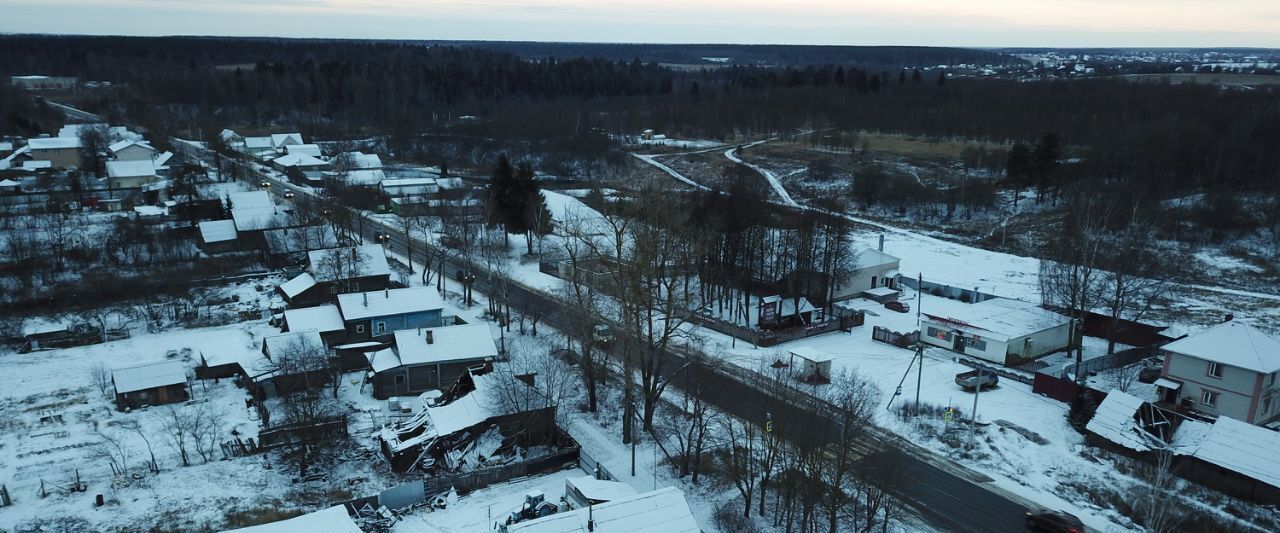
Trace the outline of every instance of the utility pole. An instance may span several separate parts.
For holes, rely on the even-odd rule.
[[[924,346],[922,342],[918,342],[916,348],[916,357],[919,359],[917,377],[917,385],[914,409],[918,415],[920,407],[920,393],[922,385],[923,359],[923,354]]]
[[[917,295],[917,329],[919,328],[921,320],[921,311],[923,287],[923,277],[922,272],[918,274]]]
[[[976,418],[976,414],[978,402],[978,398],[982,387],[983,368],[978,368],[977,381],[975,385],[973,409],[971,413],[970,432],[970,436],[971,444],[975,438]]]

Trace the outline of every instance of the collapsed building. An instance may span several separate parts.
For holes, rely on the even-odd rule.
[[[520,461],[530,448],[538,446],[556,446],[559,437],[555,425],[555,408],[546,404],[532,387],[527,387],[522,383],[503,383],[508,378],[491,371],[491,365],[480,369],[463,373],[452,387],[410,419],[383,429],[380,435],[382,452],[395,472],[406,472],[419,470],[431,473],[454,472]]]

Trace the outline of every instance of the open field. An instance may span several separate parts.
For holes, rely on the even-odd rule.
[[[1236,86],[1280,85],[1280,76],[1273,76],[1252,74],[1210,73],[1174,73],[1172,74],[1134,74],[1119,76],[1123,79],[1135,82],[1149,82],[1162,83],[1167,81],[1172,84],[1192,83],[1201,84],[1214,84]]]

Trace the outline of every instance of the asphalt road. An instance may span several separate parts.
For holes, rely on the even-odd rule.
[[[1024,529],[1025,512],[1032,504],[1015,495],[992,489],[989,478],[879,429],[870,428],[865,439],[863,461],[878,461],[887,450],[892,450],[904,480],[898,496],[931,526],[940,530],[964,532],[1018,531]],[[791,427],[804,429],[791,436],[791,440],[808,445],[820,445],[830,439],[839,428],[838,422],[822,413],[832,412],[834,405],[796,406],[777,398],[761,388],[760,374],[732,365],[697,362],[712,360],[708,357],[686,357],[684,346],[668,350],[668,377],[675,388],[683,389],[697,383],[710,404],[738,418],[762,425],[770,415],[775,421],[786,420]],[[379,233],[391,235],[386,244],[393,252],[407,255],[408,241],[404,232],[369,217],[362,226],[363,238],[372,243]],[[520,310],[536,304],[552,310],[557,304],[546,295],[517,283],[511,283],[511,307]],[[278,196],[292,191],[298,201],[310,194],[312,189],[295,185],[246,165],[258,181],[265,180],[271,183],[270,191]],[[548,326],[564,330],[563,316],[552,312],[544,320]],[[491,286],[481,271],[473,287],[477,292],[488,293]],[[452,274],[467,267],[454,257],[446,261],[446,273]],[[413,247],[416,255],[434,246],[415,238]]]

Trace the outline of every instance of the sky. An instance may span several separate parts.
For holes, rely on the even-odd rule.
[[[194,35],[467,40],[681,43],[962,46],[967,47],[1280,47],[1280,0],[487,0],[467,1],[445,0],[0,0],[0,33],[44,33],[126,35]]]

